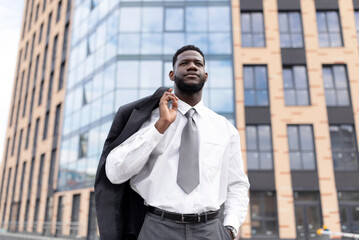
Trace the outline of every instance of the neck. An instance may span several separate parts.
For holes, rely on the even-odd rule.
[[[202,90],[196,93],[185,93],[181,92],[175,85],[175,94],[179,99],[193,107],[194,106],[198,104],[201,100],[202,96]]]

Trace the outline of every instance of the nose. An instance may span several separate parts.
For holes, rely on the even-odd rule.
[[[193,71],[197,71],[198,69],[195,63],[193,62],[191,62],[188,64],[187,71],[192,70]]]

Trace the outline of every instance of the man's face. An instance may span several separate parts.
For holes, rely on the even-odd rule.
[[[169,75],[170,75],[171,80],[175,82],[176,86],[182,93],[193,94],[201,91],[204,85],[207,80],[207,74],[205,71],[204,61],[202,55],[196,51],[192,50],[187,50],[178,55],[177,60],[174,67],[174,71],[171,71]]]

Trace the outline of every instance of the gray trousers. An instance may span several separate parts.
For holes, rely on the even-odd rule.
[[[142,227],[139,235],[138,240],[232,240],[230,234],[223,224],[218,218],[208,221],[204,223],[189,223],[191,224],[179,223],[165,219],[151,213],[147,213]]]

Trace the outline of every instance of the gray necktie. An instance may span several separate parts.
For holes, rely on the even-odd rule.
[[[196,110],[192,108],[187,111],[185,115],[188,120],[183,130],[181,138],[181,143],[179,153],[179,158],[177,178],[177,183],[187,194],[193,191],[199,184],[199,156],[198,137],[198,133],[195,121],[194,122],[193,116]]]

